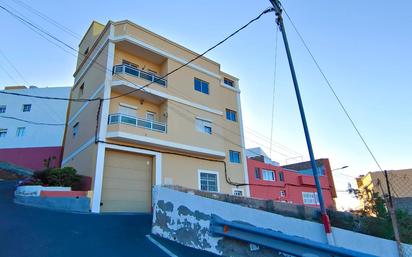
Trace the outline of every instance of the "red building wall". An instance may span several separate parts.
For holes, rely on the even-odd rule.
[[[247,163],[251,197],[262,199],[269,199],[279,201],[291,202],[295,204],[304,204],[302,194],[302,192],[317,192],[313,176],[300,174],[298,172],[289,170],[282,167],[275,166],[259,161],[247,158]],[[325,176],[320,176],[321,185],[326,207],[330,208],[334,208],[335,204],[333,199],[334,187],[332,180],[328,178],[329,172],[325,172]],[[269,181],[263,180],[262,169],[275,171],[275,181]],[[259,168],[261,179],[256,179],[255,174],[255,168]],[[279,172],[283,172],[284,181],[280,181]],[[281,191],[285,191],[286,195],[281,197]]]
[[[6,162],[10,163],[30,169],[35,170],[40,170],[44,169],[44,160],[55,155],[56,159],[52,161],[52,167],[60,167],[61,159],[61,155],[62,147],[34,147],[30,148],[16,148],[0,149],[0,162]]]

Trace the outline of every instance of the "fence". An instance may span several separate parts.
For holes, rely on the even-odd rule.
[[[374,172],[367,175],[371,178],[369,183],[359,188],[356,193],[363,205],[363,214],[375,216],[379,223],[368,225],[380,236],[389,239],[398,241],[399,257],[412,257],[412,249],[403,247],[401,243],[412,244],[412,169],[408,170],[402,170],[379,172]]]

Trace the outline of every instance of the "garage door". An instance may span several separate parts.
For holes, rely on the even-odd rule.
[[[106,153],[104,171],[103,184],[101,201],[102,201],[101,211],[106,212],[151,212],[151,191],[152,157],[119,151],[107,150]]]

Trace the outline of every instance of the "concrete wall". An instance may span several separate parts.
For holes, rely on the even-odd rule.
[[[6,111],[0,114],[0,116],[8,116],[30,121],[34,122],[45,123],[64,124],[60,126],[47,126],[37,125],[13,119],[0,118],[0,129],[7,129],[7,136],[0,138],[0,149],[40,147],[62,146],[63,137],[65,126],[64,127],[68,102],[64,101],[32,98],[1,94],[0,99],[0,105],[6,105]],[[70,87],[54,87],[52,88],[32,88],[26,89],[4,90],[6,92],[54,97],[60,97],[65,98],[69,97],[70,91]],[[25,127],[24,135],[19,137],[16,133],[18,127]],[[31,110],[28,112],[22,112],[23,104],[31,104]]]
[[[326,244],[326,238],[321,224],[284,216],[211,199],[206,198],[189,193],[182,192],[163,187],[155,186],[153,192],[153,220],[152,233],[188,246],[209,251],[219,255],[240,256],[276,256],[276,252],[261,248],[252,252],[249,244],[231,239],[212,236],[209,232],[211,214],[215,214],[227,220],[241,222],[258,227],[281,232],[288,235],[297,236]],[[336,244],[340,247],[384,257],[397,257],[397,249],[394,241],[369,236],[333,227],[333,232]],[[412,250],[412,246],[405,246]]]
[[[61,145],[56,147],[38,147],[22,148],[0,149],[0,161],[6,162],[10,163],[33,170],[41,170],[45,168],[44,161],[50,157],[55,157],[55,159],[51,160],[50,167],[60,167],[62,151]]]

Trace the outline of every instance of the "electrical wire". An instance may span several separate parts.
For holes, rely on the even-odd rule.
[[[82,38],[81,35],[78,34],[72,30],[56,21],[45,14],[36,9],[23,1],[17,0],[13,0],[13,1],[29,11],[45,20],[49,22],[58,28],[64,31],[68,34],[72,36],[77,39],[81,39]]]
[[[187,62],[176,68],[164,75],[158,79],[163,79],[195,61],[222,44],[235,35],[247,27],[254,22],[258,20],[265,14],[273,11],[273,8],[267,8],[256,17],[241,27],[219,42],[202,53],[203,54],[198,55]],[[43,33],[49,37],[63,45],[68,48],[76,52],[78,51],[63,41],[41,28],[35,25],[31,22],[14,13],[5,7],[0,5],[1,10],[2,9],[20,21],[24,24],[34,29],[39,32]],[[68,98],[54,98],[44,97],[26,94],[22,94],[14,92],[10,92],[0,91],[0,93],[5,94],[12,94],[17,96],[21,96],[38,98],[47,99],[62,100],[83,102],[100,101],[101,98],[80,99]],[[137,88],[125,93],[119,95],[114,97],[106,98],[102,100],[110,100],[118,98],[129,95],[137,91],[142,90],[155,82],[153,81],[143,86],[140,86],[133,83]]]
[[[17,82],[13,76],[0,64],[0,69],[2,69],[5,74],[13,81],[17,84]]]
[[[23,119],[15,117],[9,116],[0,115],[0,118],[6,119],[10,119],[19,121],[35,125],[39,125],[54,126],[64,126],[67,124],[61,123],[53,123],[37,122]]]
[[[4,56],[3,57],[8,63],[15,71],[23,81],[27,84],[28,84],[27,80],[25,78],[11,61],[1,49],[0,50],[0,55]]]
[[[271,126],[270,145],[270,156],[272,156],[272,149],[273,135],[274,126],[275,106],[275,100],[276,86],[277,70],[277,66],[278,46],[278,35],[279,30],[280,29],[276,28],[275,45],[274,67],[273,82],[272,102],[272,113]]]
[[[301,33],[299,31],[285,9],[282,5],[283,10],[291,24],[293,28],[297,34],[305,48],[311,57],[315,65],[324,79],[326,83],[326,84],[331,91],[338,103],[344,113],[350,122],[352,126],[363,143],[369,153],[373,159],[379,170],[383,172],[383,170],[380,164],[369,146],[361,133],[357,127],[354,121],[351,117],[345,106],[343,104],[336,92],[328,78],[326,76],[323,70],[314,56],[312,52],[309,48]]]

